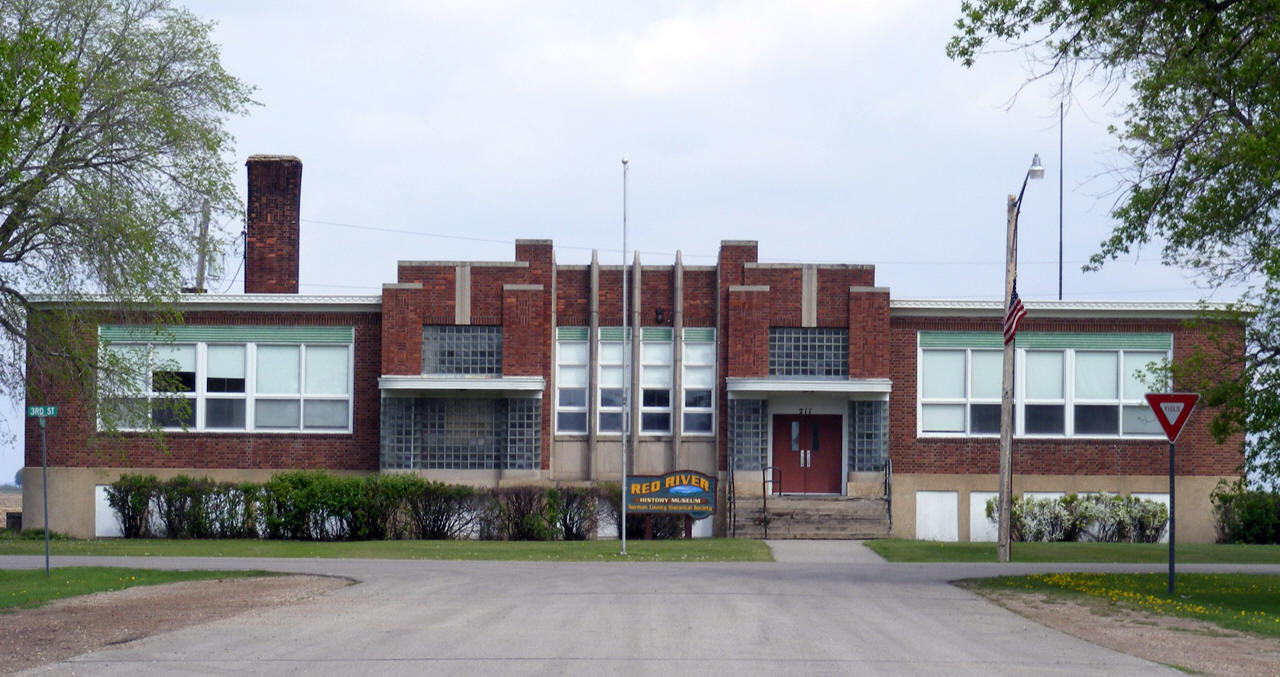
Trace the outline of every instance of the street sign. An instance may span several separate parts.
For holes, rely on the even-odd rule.
[[[45,418],[50,417],[56,417],[58,413],[58,406],[27,406],[27,417]]]
[[[1189,418],[1199,397],[1199,393],[1148,393],[1145,397],[1170,442],[1176,441],[1184,425]]]

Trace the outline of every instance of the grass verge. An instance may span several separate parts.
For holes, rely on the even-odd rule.
[[[1175,595],[1168,595],[1166,574],[1055,573],[970,580],[961,582],[966,587],[1048,594],[1054,596],[1093,599],[1109,605],[1152,613],[1185,617],[1209,622],[1224,628],[1280,637],[1280,577],[1256,574],[1177,574]]]
[[[40,606],[54,600],[106,591],[119,590],[141,585],[155,585],[193,580],[239,578],[277,575],[266,571],[169,571],[112,567],[58,567],[50,570],[50,576],[46,577],[43,568],[32,570],[0,570],[0,611]]]
[[[1167,563],[1168,544],[1094,543],[1013,543],[1011,549],[1011,559],[1016,562]],[[993,562],[997,560],[996,543],[962,543],[888,539],[868,542],[867,546],[889,561],[900,562]],[[1202,563],[1280,564],[1280,545],[1206,544],[1184,544],[1176,546],[1176,562],[1185,564]]]
[[[58,539],[51,544],[51,553],[56,556],[149,556],[331,558],[546,561],[650,561],[685,562],[772,561],[770,551],[763,542],[744,539],[705,539],[648,541],[628,540],[628,557],[620,556],[620,542],[615,540],[563,542],[435,541],[380,541],[324,542],[275,541],[249,539],[200,540],[134,539]],[[43,554],[43,541],[9,537],[0,539],[0,555]]]

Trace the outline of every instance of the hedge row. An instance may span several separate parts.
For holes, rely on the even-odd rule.
[[[1096,494],[1069,494],[1060,498],[1016,498],[1012,503],[1011,539],[1015,541],[1043,541],[1066,542],[1082,541],[1151,543],[1158,542],[1165,532],[1169,516],[1167,507],[1160,502],[1129,496],[1122,496],[1104,492]],[[998,512],[998,499],[992,498],[987,502],[986,514],[989,519],[996,520]]]
[[[1231,484],[1222,480],[1211,494],[1219,543],[1280,544],[1280,493],[1272,491],[1249,490],[1242,480]]]
[[[370,540],[394,538],[431,539],[479,538],[493,540],[582,540],[595,535],[599,504],[610,499],[610,491],[583,487],[541,487],[527,486],[483,489],[433,482],[413,475],[385,474],[358,477],[338,476],[318,471],[293,471],[278,473],[265,483],[222,483],[182,476],[162,481],[153,476],[124,475],[107,487],[107,498],[126,538],[159,536],[171,538],[256,538],[306,540]],[[616,510],[605,510],[606,516],[618,514]]]

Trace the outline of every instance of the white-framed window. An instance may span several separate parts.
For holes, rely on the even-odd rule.
[[[1016,373],[1014,395],[1016,435],[1035,437],[1157,437],[1163,433],[1143,397],[1149,389],[1142,373],[1153,363],[1159,365],[1169,358],[1169,350],[1093,348],[1061,348],[1032,346],[1016,349]],[[1002,350],[958,347],[921,347],[919,382],[919,433],[926,436],[995,435],[999,432]]]
[[[1001,367],[1002,353],[997,350],[959,349],[923,350],[920,389],[921,397],[920,427],[922,433],[933,433],[983,435],[999,433],[1001,389]]]
[[[713,435],[715,430],[714,406],[715,400],[716,348],[714,329],[684,329],[682,350],[682,432],[686,435]]]
[[[670,329],[656,328],[644,328],[642,335],[640,375],[640,426],[643,433],[669,434],[671,430],[671,405],[673,382],[673,346]]]
[[[162,429],[210,432],[350,432],[352,415],[352,345],[199,342],[174,344],[118,342],[106,347],[118,359],[145,366],[146,382],[131,384],[113,383],[104,393],[102,406],[126,413],[115,418],[121,429],[141,429],[148,423]],[[173,397],[183,398],[183,406],[173,406]]]
[[[626,422],[623,413],[625,389],[627,381],[624,367],[626,344],[622,339],[621,328],[608,332],[602,327],[599,345],[597,404],[598,431],[605,434],[621,433]]]
[[[562,434],[586,434],[588,425],[588,389],[589,347],[586,328],[565,327],[558,329],[556,349],[556,432]]]

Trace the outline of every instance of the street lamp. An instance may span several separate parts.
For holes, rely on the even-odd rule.
[[[1045,173],[1039,155],[1035,154],[1016,199],[1013,195],[1008,196],[1007,211],[1008,215],[1007,232],[1005,289],[1003,297],[1005,301],[1003,364],[999,464],[998,561],[1005,562],[1010,561],[1010,540],[1012,501],[1012,447],[1013,425],[1014,351],[1014,334],[1021,311],[1021,302],[1016,298],[1017,224],[1021,203],[1029,179],[1042,179]]]

